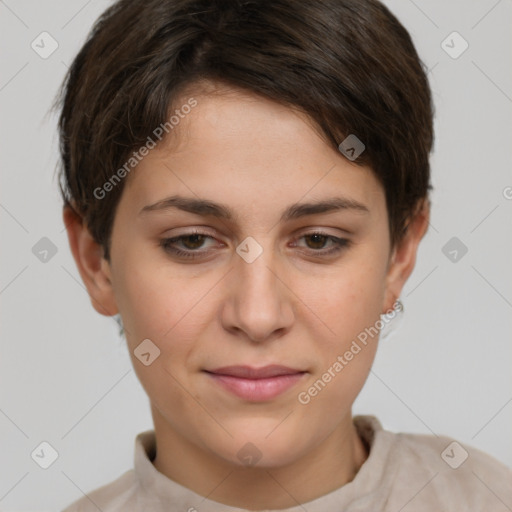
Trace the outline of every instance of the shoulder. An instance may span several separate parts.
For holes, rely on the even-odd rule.
[[[497,459],[472,446],[443,435],[431,435],[408,433],[398,433],[386,430],[375,416],[354,416],[354,421],[360,436],[370,448],[368,458],[361,468],[354,481],[364,507],[375,506],[375,498],[382,504],[380,510],[387,512],[411,512],[451,511],[464,512],[512,512],[512,470]]]
[[[134,467],[122,474],[116,479],[88,493],[69,505],[61,512],[99,512],[120,512],[137,508],[142,510],[146,504],[153,501],[153,496],[147,492],[146,486],[150,484],[158,473],[151,463],[151,458],[155,449],[155,437],[153,429],[138,433],[135,439]]]
[[[125,511],[127,506],[133,506],[138,504],[138,488],[139,486],[133,470],[127,471],[115,480],[92,491],[67,506],[62,512],[98,512],[99,509],[103,512],[116,512]]]
[[[406,481],[417,475],[418,484],[424,482],[424,488],[421,492],[439,497],[446,510],[461,510],[482,511],[486,510],[505,511],[512,507],[512,470],[501,462],[483,451],[449,437],[429,435],[404,433],[392,434],[395,438],[395,455],[400,463],[397,473],[398,477]]]

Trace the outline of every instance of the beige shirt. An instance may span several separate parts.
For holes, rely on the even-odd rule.
[[[448,437],[414,434],[395,433],[384,430],[375,416],[354,416],[354,423],[361,437],[369,447],[369,456],[352,481],[333,491],[316,499],[278,512],[440,512],[445,511],[512,512],[512,470],[495,459],[479,450],[456,442]],[[63,512],[197,512],[237,512],[244,510],[207,499],[158,472],[152,464],[156,448],[154,430],[148,430],[137,435],[135,442],[134,467],[112,482],[91,492],[66,508]]]

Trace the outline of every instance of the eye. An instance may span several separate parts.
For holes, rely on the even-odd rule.
[[[178,258],[187,259],[197,259],[209,255],[212,251],[209,249],[203,249],[205,244],[209,240],[216,240],[210,235],[199,231],[195,231],[177,237],[161,239],[160,245],[166,252]],[[351,243],[349,239],[340,238],[321,232],[311,232],[301,236],[297,240],[305,239],[306,243],[305,248],[309,250],[308,252],[314,256],[331,256],[349,247]],[[295,243],[291,246],[305,247]],[[326,244],[330,243],[330,248],[325,249]]]
[[[311,249],[313,253],[317,253],[319,255],[331,255],[337,253],[351,245],[350,244],[350,240],[333,236],[322,232],[313,232],[302,235],[300,238],[310,242],[306,242],[306,248]],[[325,250],[325,243],[331,242],[330,248]]]
[[[168,238],[161,240],[160,244],[164,249],[167,252],[181,258],[193,259],[201,256],[208,252],[207,250],[198,251],[204,244],[207,239],[213,239],[213,237],[207,234],[199,232],[193,232],[172,238]],[[177,244],[181,244],[182,248],[176,247]]]

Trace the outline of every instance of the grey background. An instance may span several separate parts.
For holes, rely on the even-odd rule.
[[[61,218],[61,205],[54,173],[57,160],[56,117],[46,114],[65,72],[97,16],[110,4],[106,1],[28,1],[0,0],[1,73],[0,78],[2,186],[0,196],[1,241],[0,288],[1,311],[0,406],[0,511],[56,511],[132,467],[135,434],[152,427],[148,401],[135,376],[123,340],[119,338],[116,322],[94,312],[71,256]],[[380,345],[375,365],[353,411],[357,414],[375,414],[388,430],[449,435],[466,445],[481,449],[512,466],[511,428],[512,424],[511,347],[512,311],[512,207],[511,138],[512,87],[511,0],[453,1],[387,0],[387,4],[410,32],[422,59],[427,64],[436,107],[436,143],[432,158],[433,186],[431,227],[419,250],[417,265],[402,294],[406,314],[399,329]],[[58,459],[47,469],[40,468],[30,456],[43,440],[48,442],[58,451]],[[440,43],[455,30],[469,43],[469,48],[455,60],[446,53]],[[48,31],[60,46],[45,60],[30,47],[42,31]],[[469,251],[453,263],[442,250],[453,236],[463,243]],[[55,245],[56,253],[44,263],[32,252],[35,245],[45,236]]]

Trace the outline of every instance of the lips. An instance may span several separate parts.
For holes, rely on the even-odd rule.
[[[223,389],[247,401],[254,402],[264,402],[275,398],[296,385],[303,379],[308,372],[279,365],[270,365],[262,368],[255,368],[248,366],[231,366],[219,368],[212,370],[205,370],[206,374]]]
[[[255,368],[248,366],[228,366],[219,368],[212,370],[205,370],[209,373],[220,375],[224,375],[248,379],[261,379],[286,375],[304,373],[304,370],[295,369],[279,365],[269,365],[261,368]]]

